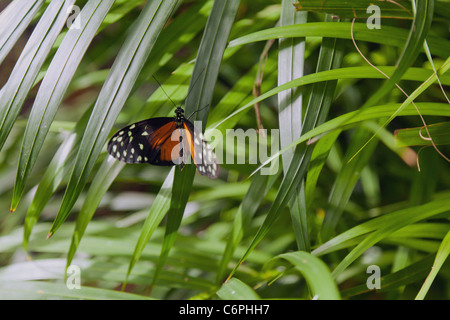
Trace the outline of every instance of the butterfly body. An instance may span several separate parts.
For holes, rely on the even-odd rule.
[[[210,146],[203,138],[201,133],[184,115],[184,110],[179,106],[175,111],[175,117],[164,117],[152,118],[134,123],[116,132],[109,141],[107,149],[110,155],[119,160],[128,163],[147,163],[160,166],[167,166],[180,165],[181,168],[192,159],[200,174],[205,175],[213,179],[217,178],[219,173],[219,166],[215,155]]]

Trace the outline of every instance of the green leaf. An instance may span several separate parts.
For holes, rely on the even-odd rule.
[[[419,127],[403,129],[397,129],[394,134],[395,134],[395,138],[396,146],[400,147],[411,146],[431,146],[432,144],[428,135],[427,131],[428,131],[435,145],[446,145],[450,144],[450,122],[442,122],[429,125],[425,128],[426,127]]]
[[[302,95],[300,89],[293,88],[278,93],[278,117],[280,132],[280,137],[281,147],[283,148],[299,137],[302,129]],[[303,76],[303,68],[305,57],[305,39],[297,39],[289,38],[287,39],[279,39],[278,68],[278,85],[281,85],[292,80]],[[289,207],[294,231],[296,235],[298,250],[310,251],[309,246],[308,228],[306,214],[306,209],[302,200],[304,197],[304,186],[303,182],[298,189],[296,197],[291,201]],[[292,2],[289,0],[283,0],[280,21],[281,26],[306,23],[307,17],[306,13],[300,13],[292,10]],[[286,172],[293,155],[293,149],[282,154],[283,166],[283,171]]]
[[[305,186],[305,190],[306,206],[307,210],[309,210],[314,199],[314,193],[319,176],[322,169],[326,161],[332,147],[335,143],[337,139],[341,132],[341,130],[334,130],[321,137],[314,147],[314,150],[311,156],[310,165],[308,170],[307,175]]]
[[[96,161],[102,149],[117,116],[124,104],[159,34],[179,1],[173,0],[167,1],[153,1],[148,3],[133,26],[113,65],[106,81],[100,93],[83,137],[60,209],[48,236],[52,236],[67,217],[81,192]]]
[[[376,292],[388,292],[393,289],[413,283],[425,277],[432,265],[433,260],[433,256],[428,256],[396,272],[385,275],[380,277],[380,281],[381,287]],[[356,286],[352,288],[341,291],[342,296],[347,298],[350,297],[369,292],[369,290],[366,283]]]
[[[416,166],[416,160],[417,156],[415,152],[412,148],[400,146],[397,145],[396,140],[394,136],[390,131],[385,128],[382,128],[380,124],[374,121],[363,121],[363,126],[368,129],[377,134],[377,136],[380,140],[387,147],[393,152],[397,154],[403,161],[411,167]]]
[[[85,113],[82,119],[78,122],[76,127],[73,132],[69,133],[60,146],[48,166],[38,186],[31,203],[28,208],[24,223],[24,238],[23,245],[25,250],[27,250],[28,242],[31,233],[34,226],[38,220],[45,206],[59,186],[64,177],[69,171],[69,167],[72,162],[72,158],[75,154],[76,147],[81,140],[81,134],[87,122],[89,113]]]
[[[331,190],[328,201],[328,205],[322,225],[321,236],[322,241],[325,241],[329,239],[334,231],[349,200],[355,186],[368,162],[371,158],[377,146],[377,140],[373,140],[350,162],[349,161],[361,145],[371,137],[372,133],[363,127],[357,128],[351,141],[349,147],[343,160],[343,166],[339,171]]]
[[[179,169],[175,169],[172,190],[172,195],[170,199],[170,206],[168,214],[165,234],[163,243],[156,268],[152,280],[152,285],[156,283],[162,268],[176,239],[178,230],[182,220],[187,202],[189,197],[196,170],[195,166],[189,165],[181,171]]]
[[[43,0],[26,1],[16,0],[8,5],[0,14],[0,28],[2,32],[0,36],[0,64],[1,64],[19,38],[28,26],[31,21],[44,2]]]
[[[67,256],[67,267],[69,267],[87,227],[100,203],[104,195],[114,180],[126,164],[116,160],[109,155],[103,162],[94,178],[78,215],[69,250]]]
[[[235,17],[239,3],[239,0],[229,0],[225,1],[215,1],[208,19],[200,46],[189,88],[189,94],[186,100],[186,106],[185,111],[188,115],[196,111],[196,119],[202,121],[202,129],[205,129],[209,108],[204,108],[210,105],[213,91],[218,74],[221,60],[228,40],[229,33]],[[164,264],[167,257],[176,237],[178,228],[180,224],[189,195],[196,170],[194,165],[190,163],[184,170],[175,172],[173,189],[166,231],[160,258],[153,278],[152,283],[157,282],[158,274]]]
[[[371,120],[383,117],[388,117],[395,113],[396,116],[406,116],[417,115],[415,108],[411,105],[402,108],[405,104],[389,104],[372,107],[361,111],[357,110],[332,119],[315,128],[304,134],[290,145],[276,153],[263,163],[261,165],[255,172],[259,170],[275,159],[286,150],[293,147],[293,146],[307,141],[326,132],[338,129],[348,129],[353,127],[358,123],[362,121]],[[447,104],[435,103],[415,103],[420,109],[422,115],[429,115],[446,116],[450,115],[450,110],[446,108]]]
[[[214,127],[226,133],[226,129],[235,127],[237,122],[240,120],[236,116],[232,119],[228,117],[235,110],[241,105],[247,105],[249,101],[253,101],[252,89],[254,85],[255,76],[257,73],[259,68],[259,64],[255,64],[252,69],[237,81],[231,90],[221,99],[216,108],[212,109],[208,119],[209,119],[208,127],[209,125],[220,123],[220,127]],[[261,91],[270,89],[273,85],[272,81],[273,75],[277,69],[277,61],[274,57],[274,55],[269,53],[265,65],[264,73],[265,77],[263,82],[261,84]],[[228,120],[223,123],[222,119]],[[254,105],[249,105],[250,107]]]
[[[280,136],[281,148],[285,147],[300,136],[302,125],[302,93],[300,89],[294,88],[278,92],[278,116],[280,131]],[[278,86],[303,76],[303,68],[305,56],[305,39],[299,38],[279,38],[278,63]],[[280,22],[281,26],[300,24],[306,23],[307,16],[303,13],[296,13],[292,8],[292,2],[289,0],[283,0]],[[293,154],[293,150],[289,150],[282,155],[284,171],[287,171],[288,166]]]
[[[400,209],[370,220],[360,224],[336,236],[320,246],[313,251],[313,254],[320,256],[337,250],[344,244],[363,235],[371,234],[379,229],[385,228],[388,226],[398,226],[397,230],[392,230],[392,233],[415,222],[446,211],[448,209],[449,203],[444,199],[437,199],[423,205]]]
[[[106,1],[92,0],[85,5],[80,13],[81,21],[80,29],[75,28],[69,29],[53,59],[49,67],[43,80],[31,111],[25,132],[19,161],[11,208],[15,210],[22,195],[26,182],[35,163],[59,106],[81,60],[84,54],[95,35],[100,25],[114,1],[110,0]]]
[[[130,260],[128,268],[122,288],[124,288],[128,282],[129,277],[135,265],[139,260],[144,249],[154,232],[168,211],[170,206],[170,202],[172,194],[172,188],[174,176],[174,170],[173,168],[165,179],[153,203],[141,229],[139,237],[135,245],[133,253]],[[148,108],[152,107],[152,114],[147,115],[150,116],[162,109],[166,98],[166,94],[170,96],[173,101],[180,101],[186,97],[187,89],[187,81],[191,78],[193,66],[187,64],[183,64],[178,69],[173,72],[172,76],[165,81],[162,86],[155,91],[146,102]],[[138,119],[133,119],[137,121]]]
[[[140,258],[145,247],[156,228],[157,228],[170,207],[172,192],[172,188],[175,168],[173,168],[165,180],[151,207],[143,226],[129,263],[129,266],[123,286],[123,289],[126,284],[129,276],[136,263]]]
[[[436,255],[432,268],[415,299],[418,300],[422,300],[424,299],[436,276],[440,270],[442,266],[448,257],[450,253],[450,230],[443,240]]]
[[[19,113],[27,95],[30,90],[58,35],[65,24],[68,15],[67,10],[74,2],[74,0],[65,1],[61,0],[51,1],[29,39],[7,82],[0,92],[0,150],[1,150],[8,136]]]
[[[417,0],[417,10],[414,17],[406,43],[398,60],[394,71],[387,81],[373,94],[369,98],[360,109],[361,110],[374,105],[383,97],[392,90],[397,83],[399,82],[403,75],[411,66],[423,48],[424,41],[428,33],[433,16],[434,0]]]
[[[77,148],[81,140],[93,106],[91,105],[84,113],[80,120],[76,124],[75,128],[69,133],[59,147],[54,156],[48,165],[28,208],[24,223],[24,238],[23,245],[25,250],[27,250],[28,242],[30,236],[33,228],[40,216],[45,206],[60,185],[63,179],[70,171],[71,166],[73,163],[73,158],[76,154]]]
[[[390,235],[397,230],[406,226],[430,217],[443,213],[450,210],[450,202],[446,199],[438,199],[422,205],[411,207],[396,211],[391,213],[368,221],[346,231],[323,244],[313,251],[313,254],[320,255],[334,250],[340,247],[343,243],[362,235],[367,235],[363,240],[359,241],[357,246],[345,257],[333,271],[333,276],[337,276],[364,252],[373,245]]]
[[[322,37],[326,34],[326,37],[334,38],[351,39],[351,23],[345,22],[336,23],[326,22],[309,22],[311,23],[297,25],[277,27],[267,29],[249,34],[230,41],[229,47],[242,45],[259,41],[263,41],[271,39],[295,37]],[[397,47],[402,47],[408,37],[407,31],[403,29],[383,25],[382,29],[368,29],[366,23],[354,23],[354,36],[355,40],[372,42]],[[447,59],[450,49],[450,40],[432,35],[428,35],[427,40],[432,53]]]
[[[219,1],[215,0],[204,31],[204,32],[197,56],[192,79],[189,88],[189,95],[186,100],[185,104],[186,108],[185,112],[189,115],[196,111],[195,119],[202,121],[202,129],[206,129],[206,120],[210,109],[205,107],[210,105],[212,98],[212,91],[215,85],[218,74],[219,68],[228,39],[229,34],[234,21],[236,12],[239,4],[239,0],[231,0]]]
[[[225,283],[224,283],[220,289],[216,293],[220,299],[225,300],[259,300],[260,298],[256,292],[246,284],[238,279],[232,278]]]
[[[373,14],[371,11],[367,12],[367,10],[370,5],[375,3],[365,0],[354,0],[350,1],[338,0],[329,0],[325,2],[322,0],[299,0],[295,5],[297,10],[331,14],[339,16],[341,18],[368,18]],[[413,16],[410,2],[405,0],[398,0],[396,1],[382,1],[376,2],[376,4],[380,10],[380,18],[412,18]]]
[[[391,114],[388,120],[382,124],[381,128],[385,127],[405,108],[409,105],[412,104],[417,97],[437,80],[440,76],[442,74],[446,73],[450,67],[450,58],[449,56],[445,62],[438,71],[434,73],[410,95],[407,98],[402,104],[395,112]],[[354,156],[356,156],[377,134],[375,131],[375,134],[356,152]],[[366,110],[364,108],[360,110]]]
[[[157,41],[154,48],[150,54],[148,61],[141,73],[148,78],[160,67],[166,65],[180,49],[187,44],[201,31],[206,22],[213,3],[214,2],[210,0],[208,1],[200,1],[195,3],[180,16],[165,27]],[[168,92],[169,95],[173,100],[174,96]]]
[[[251,184],[240,205],[236,214],[230,235],[224,252],[220,262],[216,277],[216,282],[220,283],[225,275],[226,271],[236,249],[243,237],[250,224],[251,220],[262,201],[268,189],[270,189],[271,184],[268,185],[270,175],[264,175],[258,174],[253,177]],[[272,184],[273,182],[275,179],[272,179]]]
[[[298,251],[296,252],[291,252],[282,254],[275,257],[274,259],[284,259],[290,262],[299,271],[300,271],[305,278],[311,290],[312,296],[313,299],[326,300],[340,300],[340,295],[336,283],[335,283],[327,266],[323,261],[307,252]]]
[[[150,299],[145,296],[121,292],[113,290],[94,288],[85,286],[81,286],[79,289],[69,289],[65,283],[54,283],[39,281],[10,281],[0,283],[0,296],[2,299],[35,300],[41,299],[45,300],[52,299],[74,299],[97,300],[135,300]]]
[[[284,90],[324,81],[335,80],[368,78],[373,79],[383,79],[385,77],[371,67],[350,67],[346,68],[341,68],[334,70],[330,70],[313,73],[294,80],[272,89],[247,103],[232,113],[215,125],[215,128],[223,126],[231,118],[248,109],[258,102],[262,101]],[[413,94],[403,103],[402,107],[398,109],[398,113],[403,108],[407,106],[422,92],[436,81],[436,74],[429,70],[414,68],[410,68],[403,76],[402,80],[424,81],[423,85],[419,86]],[[441,67],[438,71],[442,84],[450,84],[450,77],[445,74],[450,67],[450,57]],[[380,67],[379,69],[389,75],[396,69],[392,67]],[[397,115],[397,112],[391,113],[392,119]],[[359,112],[365,112],[365,109]]]
[[[82,8],[84,9],[80,12],[81,22],[81,29],[73,28],[69,30],[54,57],[47,71],[35,100],[25,132],[17,172],[16,180],[11,207],[11,210],[15,210],[22,195],[26,182],[49,130],[58,108],[73,76],[84,54],[96,33],[107,12],[113,3],[111,0],[106,1],[92,0]]]
[[[247,250],[231,273],[229,279],[241,264],[267,233],[280,214],[282,210],[288,203],[301,185],[305,173],[308,166],[313,148],[304,145],[300,145],[295,148],[294,154],[287,171],[284,176],[276,196],[272,204],[262,225],[253,239]],[[313,88],[304,119],[304,122],[301,133],[307,132],[324,122],[334,95],[335,83],[321,83]],[[318,70],[330,69],[339,67],[342,59],[342,43],[330,38],[326,38],[323,42],[319,59]],[[304,212],[307,210],[303,207],[298,209]],[[305,221],[306,217],[301,219]],[[301,196],[299,200],[303,200]]]

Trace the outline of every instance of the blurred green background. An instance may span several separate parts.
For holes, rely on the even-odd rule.
[[[450,181],[448,137],[449,99],[450,6],[448,1],[399,1],[382,5],[381,29],[369,29],[363,14],[370,1],[327,1],[325,8],[316,1],[247,1],[157,1],[131,0],[101,1],[68,1],[15,1],[0,2],[0,147],[0,298],[5,299],[193,299],[448,299],[450,295],[448,257],[450,250]],[[257,170],[262,163],[250,164],[249,141],[241,141],[235,152],[245,154],[246,164],[223,164],[217,181],[200,175],[190,166],[184,169],[139,165],[124,165],[108,157],[105,144],[113,132],[133,122],[157,116],[173,116],[174,107],[152,75],[176,104],[183,104],[188,115],[197,110],[196,117],[225,135],[227,129],[280,129],[281,147],[297,147],[280,155],[277,174],[264,176]],[[373,274],[367,271],[370,265],[379,267],[380,287],[372,291],[367,285]],[[392,78],[392,82],[366,62],[354,46],[352,36],[365,58]],[[79,28],[69,30],[65,20],[71,21],[81,9]],[[418,110],[429,127],[435,145],[419,136],[427,134]],[[411,105],[396,83],[417,103]],[[221,153],[224,141],[219,141],[216,152]]]

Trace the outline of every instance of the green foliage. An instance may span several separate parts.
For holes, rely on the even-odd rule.
[[[450,14],[443,1],[418,0],[381,3],[381,29],[369,29],[366,24],[368,1],[308,1],[284,1],[210,0],[144,0],[25,1],[14,0],[0,9],[0,178],[0,298],[41,299],[448,299],[450,238],[449,101],[444,90],[450,85],[450,40],[448,36]],[[194,164],[181,169],[141,165],[126,165],[108,157],[105,146],[113,131],[134,121],[173,114],[174,106],[167,96],[203,123],[203,129],[215,129],[225,136],[228,129],[268,129],[255,137],[274,149],[254,164],[250,138],[238,143],[229,151],[225,140],[210,139],[224,162],[233,151],[246,159],[246,164],[222,163],[220,178],[213,181],[196,173]],[[368,266],[377,266],[381,272],[380,289],[368,288]],[[280,129],[281,150],[276,150],[271,129]],[[73,267],[80,272],[80,289],[69,289],[74,280]],[[81,10],[78,21],[73,15],[72,2]],[[276,168],[272,175],[263,174],[270,164]],[[353,40],[372,66],[356,49]],[[70,29],[65,21],[75,22]]]

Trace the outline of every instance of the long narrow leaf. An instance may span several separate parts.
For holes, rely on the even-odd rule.
[[[404,268],[396,272],[381,277],[380,280],[381,288],[377,289],[378,292],[382,292],[387,291],[393,288],[397,288],[414,282],[424,278],[431,267],[433,261],[432,256],[429,256]],[[342,297],[349,297],[368,292],[369,290],[366,283],[343,291],[342,292]]]
[[[167,223],[163,243],[158,261],[152,280],[152,285],[155,284],[159,277],[160,272],[165,262],[176,239],[178,230],[182,219],[189,196],[196,171],[195,166],[188,166],[182,170],[184,172],[175,171],[174,175],[172,191],[172,195],[170,199],[170,206],[167,219]]]
[[[0,92],[0,151],[3,146],[21,109],[23,103],[51,49],[56,39],[66,22],[68,7],[72,5],[74,0],[65,1],[61,0],[57,0],[51,2],[38,23],[28,41],[7,82]]]
[[[128,269],[125,280],[123,285],[125,286],[128,280],[128,278],[133,268],[137,262],[140,258],[143,251],[151,236],[160,223],[170,207],[172,193],[172,189],[174,176],[174,172],[175,168],[173,168],[168,175],[165,180],[160,190],[153,203],[149,213],[144,223],[143,227],[131,258],[129,264]]]
[[[218,75],[220,64],[228,39],[229,33],[233,24],[239,3],[239,0],[234,0],[220,1],[216,0],[211,10],[205,29],[194,69],[193,75],[189,89],[189,95],[186,100],[186,114],[190,114],[196,110],[196,119],[202,121],[202,129],[206,128],[206,121],[209,110],[205,107],[210,105],[215,84]],[[195,174],[195,168],[192,164],[182,171],[176,171],[174,178],[174,185],[167,225],[161,255],[152,281],[154,284],[158,277],[158,274],[164,264],[175,239],[178,228],[180,224],[189,195],[190,190]]]
[[[270,90],[249,102],[220,121],[214,127],[221,127],[227,124],[229,119],[250,108],[255,104],[268,98],[284,90],[323,81],[342,79],[357,79],[361,78],[380,79],[384,79],[384,76],[371,67],[350,67],[348,68],[342,68],[334,70],[323,71],[307,75],[284,84]],[[436,81],[437,75],[430,70],[411,68],[403,75],[402,80],[424,81],[423,85],[419,86],[416,90],[404,103],[404,107],[410,104],[412,100],[416,97]],[[445,74],[450,68],[450,58],[448,58],[438,71],[439,76],[442,83],[446,84],[450,83],[450,77]],[[394,67],[379,67],[380,70],[389,75],[394,71]],[[396,113],[394,112],[391,120],[395,117]]]
[[[280,137],[281,147],[284,148],[294,140],[299,138],[302,128],[302,99],[301,88],[296,89],[294,88],[278,93],[278,98]],[[303,66],[305,58],[305,39],[289,39],[279,39],[278,72],[278,85],[281,85],[292,80],[303,76]],[[309,251],[308,229],[306,215],[306,209],[303,202],[299,199],[304,198],[304,186],[302,183],[298,191],[298,195],[291,202],[289,207],[299,250]],[[295,12],[292,8],[292,2],[289,0],[282,1],[282,9],[280,21],[280,26],[305,23],[307,18],[306,13]],[[282,154],[284,172],[286,172],[293,155],[293,149]]]
[[[319,176],[320,173],[324,165],[330,151],[342,130],[336,130],[332,131],[320,138],[320,139],[315,146],[313,152],[311,156],[310,167],[307,173],[307,176],[305,184],[305,190],[306,206],[307,210],[309,210],[314,199],[314,193]]]
[[[175,168],[174,167],[164,181],[153,203],[142,227],[128,266],[128,270],[122,287],[124,288],[128,282],[129,277],[135,265],[139,260],[144,249],[149,240],[169,209],[170,205]],[[187,91],[187,83],[189,80],[193,69],[191,65],[186,64],[179,67],[163,85],[165,89],[160,88],[147,100],[147,104],[153,107],[152,114],[158,111],[165,102],[161,97],[166,98],[166,94],[170,96],[172,101],[180,101],[186,97]]]
[[[126,164],[125,163],[117,161],[109,155],[102,164],[90,187],[88,194],[82,206],[78,215],[69,250],[67,256],[67,263],[66,267],[67,269],[70,265],[80,242],[83,236],[85,231],[104,195],[114,180]]]
[[[77,149],[76,147],[80,142],[92,108],[89,108],[78,122],[72,132],[69,133],[58,149],[48,166],[38,186],[31,203],[28,208],[24,223],[24,238],[23,245],[25,250],[27,250],[28,242],[32,230],[39,218],[42,211],[59,186],[64,177],[68,172],[73,162],[73,158],[76,154]]]
[[[113,300],[149,300],[145,296],[139,295],[115,291],[115,290],[102,289],[82,286],[78,289],[72,290],[68,288],[66,284],[62,283],[54,283],[39,281],[8,281],[0,283],[0,296],[4,299],[27,299],[31,300],[44,299],[74,299],[97,300],[104,300],[108,299]]]
[[[24,189],[26,181],[32,169],[59,106],[74,74],[84,54],[96,33],[100,25],[114,1],[110,0],[105,1],[95,0],[91,0],[84,7],[80,13],[81,21],[80,29],[72,28],[68,31],[62,42],[51,63],[43,80],[31,111],[25,132],[18,167],[11,208],[11,210],[15,210],[18,204]]]
[[[311,290],[314,299],[327,300],[340,300],[340,295],[337,286],[331,275],[330,271],[324,262],[318,258],[306,252],[299,251],[295,252],[292,252],[279,255],[274,259],[284,259],[293,264],[295,268],[299,270],[304,276]]]
[[[37,12],[43,4],[43,0],[15,0],[9,4],[7,8],[2,11],[0,15],[0,29],[2,32],[0,35],[0,64],[1,64],[21,35],[25,30]]]
[[[243,282],[236,278],[232,278],[227,282],[217,291],[217,295],[224,300],[259,300],[260,298],[256,292],[251,288]]]
[[[294,140],[299,138],[302,126],[302,96],[300,88],[292,88],[278,93],[278,100],[280,136],[281,147],[284,148]],[[278,65],[278,86],[303,76],[303,69],[305,50],[305,40],[301,38],[279,38]],[[296,13],[292,8],[292,2],[289,0],[282,0],[282,9],[280,21],[281,26],[305,23],[307,16],[303,13]],[[284,171],[286,171],[293,154],[293,149],[289,152],[285,152],[282,157]]]
[[[395,84],[399,82],[403,75],[409,67],[411,67],[417,56],[423,48],[423,44],[429,30],[433,16],[434,10],[434,0],[417,0],[418,6],[410,30],[407,41],[397,62],[396,67],[394,72],[384,84],[372,95],[369,98],[359,110],[375,105],[383,97],[394,88]]]
[[[369,139],[372,133],[364,128],[358,128],[355,133],[345,157],[343,161],[344,164],[337,176],[330,193],[328,206],[322,226],[321,236],[323,241],[329,240],[340,218],[357,182],[359,179],[364,167],[366,166],[377,146],[377,141],[373,140],[360,154],[350,162],[349,161],[360,146],[362,144]]]
[[[400,147],[411,146],[431,146],[432,144],[428,137],[424,127],[416,127],[414,128],[400,129],[395,131],[395,138],[396,146]],[[426,126],[428,131],[432,138],[435,145],[446,145],[450,144],[450,122],[441,122]]]
[[[365,223],[366,225],[375,226],[375,222],[379,222],[376,225],[375,230],[371,233],[354,248],[339,264],[332,272],[333,277],[339,274],[364,252],[369,248],[395,231],[412,223],[446,212],[450,210],[450,202],[446,199],[432,201],[423,205],[409,208],[392,213],[388,216],[384,216]],[[328,246],[332,243],[335,243],[336,237],[317,249],[317,252]],[[357,229],[362,230],[364,229],[364,233],[366,233],[371,229],[365,228],[363,228],[361,224]],[[351,229],[344,233],[349,234],[353,233],[356,229]],[[408,219],[404,219],[407,215]],[[340,238],[343,234],[338,237]]]
[[[258,231],[249,247],[231,274],[232,275],[235,271],[266,234],[282,210],[290,200],[300,185],[308,166],[313,148],[304,145],[300,145],[295,148],[294,155],[291,161],[287,172],[286,172],[276,197],[265,219],[263,224]],[[313,89],[314,93],[311,94],[302,129],[302,133],[307,132],[319,124],[325,121],[334,93],[335,83],[330,83],[330,86],[325,83],[321,83]],[[322,45],[320,57],[319,59],[320,63],[317,67],[318,71],[325,70],[335,67],[339,67],[342,57],[342,50],[336,43],[336,39],[326,39]]]
[[[254,177],[248,190],[237,211],[229,238],[223,255],[221,259],[216,277],[216,282],[219,283],[223,278],[233,255],[245,232],[248,228],[250,223],[266,192],[269,176],[259,174]]]
[[[287,172],[286,172],[275,199],[262,225],[253,239],[247,250],[231,273],[230,276],[236,271],[239,266],[267,233],[283,209],[292,198],[304,177],[311,155],[313,148],[304,145],[300,145],[295,148],[294,155],[291,161]],[[325,121],[331,102],[334,96],[335,83],[322,83],[315,88],[317,94],[311,94],[310,101],[305,116],[304,124],[302,128],[302,133],[307,132],[315,127]],[[336,39],[330,39],[325,39],[321,49],[320,63],[317,68],[320,70],[326,70],[339,67],[342,60],[342,42],[337,43]]]
[[[112,126],[128,96],[161,30],[169,18],[178,2],[174,0],[167,1],[155,1],[149,2],[140,15],[114,63],[114,64],[98,98],[89,122],[86,129],[66,191],[59,212],[49,233],[49,237],[54,233],[67,217],[81,192],[100,152],[103,147]]]
[[[329,37],[347,39],[351,39],[351,23],[342,22],[338,25],[328,22],[312,22],[306,24],[278,27],[268,29],[249,34],[233,40],[228,45],[235,46],[272,39],[294,37],[321,37],[325,35]],[[403,47],[408,37],[408,32],[403,29],[383,25],[382,29],[368,29],[366,23],[354,23],[354,36],[355,40],[373,42],[398,47]],[[432,35],[427,35],[427,41],[432,53],[444,58],[447,58],[450,47],[450,40]]]
[[[367,18],[374,13],[367,10],[369,5],[367,0],[354,0],[350,2],[345,2],[341,0],[328,1],[324,2],[321,0],[299,0],[295,5],[297,10],[304,10],[322,13],[337,15],[341,18]],[[411,2],[404,0],[398,0],[396,1],[381,1],[376,3],[380,11],[380,18],[412,18]]]
[[[450,230],[442,241],[442,242],[436,255],[434,263],[428,276],[422,286],[417,296],[416,295],[416,300],[420,300],[424,299],[436,276],[440,270],[442,266],[448,257],[450,253]]]

